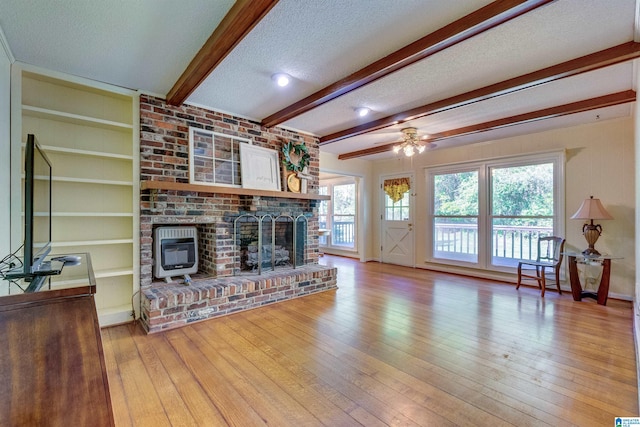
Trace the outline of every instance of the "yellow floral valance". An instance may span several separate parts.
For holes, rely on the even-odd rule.
[[[403,178],[398,178],[385,180],[383,184],[383,188],[385,192],[391,199],[395,204],[402,199],[404,194],[411,189],[410,184],[410,180],[407,176]]]

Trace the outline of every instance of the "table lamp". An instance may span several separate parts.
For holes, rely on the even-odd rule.
[[[599,224],[594,225],[594,220],[598,220],[613,219],[613,218],[605,209],[599,199],[594,199],[592,195],[590,198],[584,200],[578,211],[570,218],[573,219],[589,220],[591,222],[583,224],[583,234],[588,243],[588,248],[583,251],[582,254],[588,256],[599,256],[600,254],[594,247],[595,244],[602,232],[602,228]]]

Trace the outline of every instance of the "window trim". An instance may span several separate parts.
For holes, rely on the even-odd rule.
[[[449,170],[435,171],[427,175],[427,202],[428,206],[427,211],[427,226],[426,230],[427,236],[427,251],[429,262],[442,263],[461,266],[477,266],[480,262],[482,252],[479,247],[483,238],[482,234],[484,231],[481,225],[482,217],[481,218],[482,208],[482,182],[484,174],[482,169],[476,165],[460,165],[465,167],[453,168]],[[469,172],[477,172],[478,178],[478,214],[475,216],[466,216],[470,218],[477,218],[478,240],[478,253],[476,262],[459,259],[435,258],[434,253],[433,236],[429,237],[430,231],[434,229],[434,223],[436,215],[433,213],[434,209],[434,204],[433,195],[435,194],[434,181],[433,177],[436,175],[466,173]]]
[[[491,242],[487,237],[491,230],[492,219],[491,212],[491,194],[490,169],[496,167],[510,167],[523,166],[542,163],[554,163],[554,235],[565,236],[565,174],[566,154],[564,149],[530,154],[506,156],[469,162],[461,162],[445,165],[438,165],[424,168],[427,192],[426,203],[426,224],[425,237],[426,245],[425,262],[436,264],[458,266],[491,271],[514,272],[516,267],[498,266],[492,265],[491,248]],[[478,170],[478,259],[477,263],[439,258],[433,256],[433,247],[434,205],[433,201],[434,191],[434,175],[465,172]]]

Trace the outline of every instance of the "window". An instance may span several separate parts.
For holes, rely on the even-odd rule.
[[[250,140],[197,128],[189,127],[190,183],[216,185],[241,186],[239,143],[251,143]]]
[[[385,193],[384,209],[385,215],[385,219],[388,221],[407,221],[410,217],[410,194],[409,187],[405,187],[406,191],[402,192],[402,198],[394,202],[390,196]],[[408,178],[403,178],[409,182]]]
[[[356,250],[356,239],[357,185],[354,177],[348,177],[337,180],[325,181],[320,181],[319,193],[322,195],[331,195],[331,200],[327,201],[321,201],[319,207],[319,228],[329,230],[328,234],[319,236],[319,245],[339,249]]]
[[[427,175],[430,198],[429,230],[431,230],[429,253],[432,261],[447,263],[470,263],[479,268],[496,269],[517,266],[518,261],[536,259],[537,242],[540,237],[564,234],[564,213],[561,208],[564,204],[564,153],[551,153],[545,154],[473,163],[429,169]]]
[[[537,256],[537,238],[554,235],[554,164],[551,162],[538,164],[519,166],[491,167],[491,207],[492,265],[516,266],[519,259],[535,260]]]
[[[433,253],[436,258],[474,262],[478,261],[478,220],[479,216],[478,197],[478,170],[461,172],[438,174],[433,177],[434,183],[433,242]]]

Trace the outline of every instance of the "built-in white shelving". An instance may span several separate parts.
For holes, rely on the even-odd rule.
[[[139,187],[138,98],[136,92],[22,65],[13,73],[13,111],[17,113],[14,125],[19,125],[20,135],[13,133],[13,144],[24,145],[27,135],[33,133],[53,164],[53,199],[52,228],[53,232],[52,253],[89,252],[91,256],[97,283],[96,302],[102,325],[131,321],[132,306],[138,309],[135,297],[139,289]],[[38,220],[45,220],[46,214],[39,212],[35,214]]]

